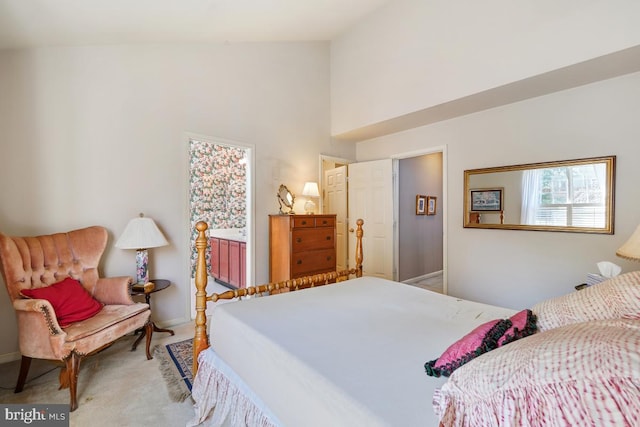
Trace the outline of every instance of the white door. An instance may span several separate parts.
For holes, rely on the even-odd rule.
[[[364,219],[363,256],[363,274],[369,276],[375,276],[394,280],[393,223],[394,202],[393,197],[393,177],[392,158],[374,161],[348,164],[348,171],[349,241],[349,252],[355,251],[355,233],[350,231],[356,227],[355,223],[358,218]],[[350,253],[349,264],[353,266],[352,256]]]
[[[323,213],[336,214],[336,267],[338,271],[347,269],[349,253],[347,246],[347,166],[341,166],[336,168],[324,171],[323,206]]]

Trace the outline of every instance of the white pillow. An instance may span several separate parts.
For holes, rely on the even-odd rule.
[[[635,271],[617,276],[602,282],[571,293],[566,295],[546,300],[533,306],[532,310],[537,317],[537,323],[539,332],[569,324],[592,320],[623,318],[640,319],[640,271]]]
[[[443,386],[435,392],[433,403],[435,412],[444,426],[576,426],[580,425],[599,426],[640,426],[640,320],[622,319],[609,319],[568,325],[529,336],[482,355],[457,369]]]

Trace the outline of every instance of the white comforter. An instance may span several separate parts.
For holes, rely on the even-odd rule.
[[[216,404],[218,406],[218,418],[225,418],[228,425],[232,416],[246,416],[241,413],[252,410],[253,423],[267,425],[299,426],[437,426],[438,422],[431,405],[435,387],[440,387],[446,379],[429,377],[424,373],[424,362],[437,358],[452,343],[478,325],[494,318],[510,317],[514,310],[466,301],[410,286],[369,276],[337,284],[217,306],[211,320],[210,340],[212,348],[200,354],[200,368],[193,387],[196,416],[191,424],[212,423]],[[215,425],[223,424],[224,419],[215,419]],[[222,414],[223,406],[232,413]]]

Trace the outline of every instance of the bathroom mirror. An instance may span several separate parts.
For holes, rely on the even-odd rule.
[[[293,208],[295,200],[295,195],[291,192],[289,190],[285,185],[281,184],[277,193],[277,197],[280,207],[279,214],[294,214]],[[287,211],[283,211],[283,205]]]
[[[464,170],[464,228],[508,229],[613,234],[614,230],[614,212],[615,156],[505,166],[468,170]]]

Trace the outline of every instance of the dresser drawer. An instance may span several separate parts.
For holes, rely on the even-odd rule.
[[[334,247],[335,232],[333,228],[314,228],[310,229],[301,229],[293,230],[292,235],[292,251],[294,254],[298,252],[314,249],[326,249]]]
[[[293,229],[300,228],[311,228],[315,227],[315,218],[313,217],[308,217],[303,215],[299,215],[291,218],[291,226]]]
[[[335,249],[325,249],[299,253],[292,256],[291,274],[291,278],[294,278],[310,274],[310,273],[331,271],[335,270]]]
[[[292,218],[292,228],[302,228],[325,227],[335,227],[335,216],[323,216],[319,217],[315,216],[308,216],[300,215]]]
[[[315,223],[316,227],[332,227],[332,229],[335,225],[335,217],[321,217],[315,219]]]

